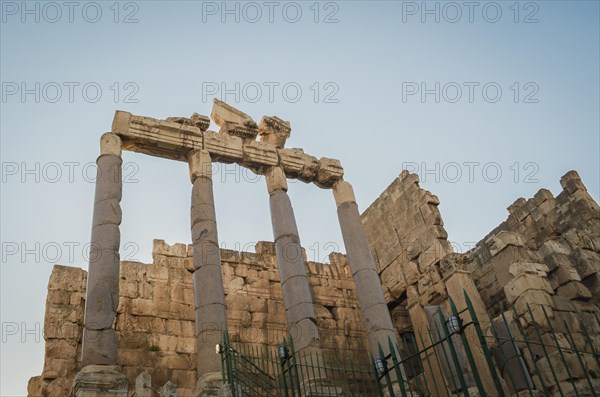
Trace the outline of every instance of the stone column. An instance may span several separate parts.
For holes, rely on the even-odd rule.
[[[293,211],[290,200],[287,194],[287,183],[285,173],[281,167],[273,167],[265,173],[270,200],[270,208],[277,263],[279,268],[288,332],[292,335],[296,352],[308,348],[318,348],[320,344],[313,303],[312,294],[310,288],[304,259],[302,255],[300,241]]]
[[[390,352],[388,338],[395,344],[397,343],[397,334],[392,322],[381,284],[370,249],[365,231],[362,223],[352,187],[347,181],[339,181],[333,187],[333,192],[337,207],[338,217],[349,264],[355,283],[360,306],[365,322],[371,352],[375,358],[380,356],[378,345],[381,344],[386,355]]]
[[[120,202],[122,194],[122,177],[121,140],[117,135],[110,133],[104,133],[100,141],[101,153],[97,160],[97,173],[91,237],[91,245],[86,297],[82,350],[82,365],[117,365],[117,354],[116,333],[113,327],[119,300],[119,279],[120,259],[119,254],[121,213]]]
[[[215,346],[222,341],[223,332],[227,331],[227,317],[219,247],[213,193],[211,165],[211,158],[207,150],[192,150],[188,155],[188,159],[191,181],[193,185],[191,204],[191,229],[193,249],[193,262],[194,268],[193,277],[195,300],[197,351],[197,377],[205,382],[207,377],[218,375],[220,380],[221,363],[219,355],[215,353]]]
[[[113,326],[119,301],[120,259],[119,255],[121,212],[120,203],[122,192],[122,178],[121,139],[113,133],[104,133],[100,141],[101,153],[97,160],[97,174],[92,226],[91,245],[87,287],[82,348],[82,369],[75,377],[71,395],[78,397],[94,397],[100,395],[108,397],[126,396],[128,391],[128,381],[126,376],[121,373],[117,363],[117,351],[116,332]]]

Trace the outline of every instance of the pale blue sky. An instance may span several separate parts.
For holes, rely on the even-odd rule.
[[[599,5],[598,1],[478,2],[471,16],[465,3],[362,1],[274,3],[271,23],[265,3],[227,2],[232,14],[225,13],[221,2],[101,2],[78,2],[72,12],[62,3],[26,2],[31,13],[24,13],[22,2],[2,1],[1,46],[2,263],[1,268],[1,396],[25,396],[27,380],[42,371],[44,345],[26,332],[42,322],[48,277],[54,263],[87,268],[83,245],[89,242],[94,185],[92,181],[100,134],[109,130],[115,109],[158,118],[210,113],[212,97],[222,98],[258,120],[266,113],[291,121],[293,134],[287,146],[303,148],[312,155],[339,158],[363,211],[404,168],[434,170],[421,185],[438,196],[449,239],[464,248],[477,241],[507,217],[506,208],[518,197],[530,197],[542,187],[560,193],[559,178],[570,169],[577,169],[595,200],[599,198]],[[153,237],[171,242],[190,242],[189,222],[190,186],[186,164],[125,152],[127,182],[123,194],[122,257],[150,262]],[[214,181],[220,239],[227,248],[252,246],[255,241],[272,239],[264,181],[232,166],[220,167]],[[324,260],[332,245],[343,251],[332,193],[297,181],[289,186],[302,240],[311,260]],[[438,82],[439,101],[432,92],[421,101],[421,89],[434,90]],[[439,22],[423,9],[439,10]],[[469,179],[469,163],[475,172]],[[503,95],[495,99],[498,87]],[[302,92],[295,102],[298,87]]]

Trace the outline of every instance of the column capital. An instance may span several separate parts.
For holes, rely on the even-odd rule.
[[[286,176],[284,170],[279,166],[275,166],[268,169],[265,173],[266,182],[268,191],[270,195],[279,190],[287,192],[288,188]]]
[[[208,151],[206,150],[196,149],[190,151],[187,156],[189,167],[190,179],[193,184],[197,177],[204,177],[212,180],[212,160]]]
[[[333,192],[337,207],[344,203],[348,202],[352,202],[356,203],[354,192],[352,186],[349,182],[343,180],[336,182],[333,186]]]
[[[100,139],[100,151],[101,155],[108,154],[117,156],[121,158],[122,147],[122,143],[121,138],[117,135],[111,132],[107,132],[102,135]]]

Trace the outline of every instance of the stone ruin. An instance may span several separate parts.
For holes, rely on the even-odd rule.
[[[563,324],[586,323],[595,351],[600,351],[600,278],[600,210],[575,171],[568,172],[560,181],[563,191],[556,197],[543,188],[531,200],[519,199],[508,208],[509,217],[467,253],[455,253],[444,228],[437,197],[419,186],[418,176],[405,171],[360,215],[351,186],[344,178],[339,160],[312,157],[299,148],[284,148],[291,131],[290,122],[266,115],[258,124],[241,111],[215,99],[211,117],[221,131],[209,131],[210,118],[197,114],[160,120],[117,111],[111,132],[101,135],[95,198],[89,270],[56,265],[49,280],[44,329],[45,359],[42,374],[29,380],[28,393],[30,397],[153,396],[217,396],[221,383],[221,362],[214,350],[225,331],[237,342],[252,345],[277,345],[286,336],[292,334],[298,351],[368,351],[379,357],[378,345],[425,329],[435,323],[437,307],[450,313],[449,300],[464,306],[466,291],[485,332],[514,333],[517,326],[531,331],[531,319],[523,314],[530,308],[535,314],[543,337],[550,338],[550,329],[565,333]],[[151,264],[119,260],[122,149],[189,163],[191,184],[191,244],[169,244],[155,239]],[[253,253],[219,249],[212,185],[211,162],[237,163],[265,177],[270,204],[274,242],[258,242]],[[347,255],[332,253],[327,264],[308,261],[300,241],[287,189],[287,178],[295,178],[333,191]],[[560,382],[582,382],[588,376],[600,387],[600,367],[590,358],[588,374],[578,370],[575,354],[566,354],[564,360],[575,370],[557,375]],[[518,364],[526,375],[520,381],[539,389],[540,377],[526,368],[540,367],[542,377],[550,377],[551,365],[545,357],[534,363],[526,358],[503,369],[504,376]],[[576,326],[571,338],[581,350],[589,342]],[[474,351],[477,368],[485,369],[483,353]],[[496,321],[502,316],[509,318],[510,327],[504,330]],[[442,379],[449,374],[432,372],[422,376]],[[475,331],[467,330],[466,338],[476,340]],[[492,390],[491,378],[483,375],[484,382]],[[432,343],[425,334],[424,345]]]

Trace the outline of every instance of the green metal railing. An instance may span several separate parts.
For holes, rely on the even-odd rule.
[[[368,396],[377,394],[379,381],[373,369],[371,357],[367,353],[295,351],[292,338],[285,339],[279,347],[271,347],[256,345],[245,345],[230,342],[228,335],[224,335],[223,343],[220,348],[223,378],[223,383],[229,383],[234,397],[250,396],[248,397],[276,396],[289,397],[314,396],[333,397],[341,395],[348,396]]]
[[[595,313],[586,313],[587,321],[594,321],[590,328],[580,316],[577,323],[569,324],[552,317],[543,306],[534,310],[530,306],[520,317],[514,307],[494,319],[487,317],[484,325],[477,316],[472,302],[465,292],[465,307],[459,311],[453,301],[449,301],[450,315],[446,316],[440,307],[435,313],[436,319],[426,330],[399,338],[400,344],[390,339],[386,346],[378,346],[379,357],[373,357],[367,352],[295,351],[292,338],[284,339],[280,346],[248,345],[232,343],[225,334],[221,350],[223,382],[229,383],[234,397],[257,396],[290,397],[377,396],[381,397],[448,396],[521,396],[597,396],[600,389],[600,332],[600,320]],[[512,315],[513,321],[506,317]]]

